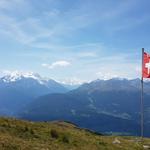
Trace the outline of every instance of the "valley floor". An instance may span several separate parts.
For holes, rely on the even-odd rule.
[[[65,122],[58,121],[54,122],[40,122],[38,123],[19,120],[8,118],[0,118],[0,150],[137,150],[150,149],[150,139],[146,138],[145,137],[142,143],[137,137],[105,136],[99,135],[95,133],[82,129],[79,128],[72,124]]]

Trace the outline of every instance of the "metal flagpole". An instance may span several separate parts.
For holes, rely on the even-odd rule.
[[[143,57],[144,59],[144,48],[142,48],[142,70],[141,83],[141,138],[143,138],[144,128],[144,109],[143,96],[143,66],[144,62]]]

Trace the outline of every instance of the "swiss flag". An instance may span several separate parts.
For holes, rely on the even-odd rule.
[[[144,51],[143,57],[143,61],[142,74],[143,78],[150,78],[150,55],[145,52]]]

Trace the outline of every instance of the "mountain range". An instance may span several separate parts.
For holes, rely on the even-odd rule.
[[[45,79],[41,78],[38,74],[28,73],[23,73],[13,72],[12,74],[8,74],[0,78],[0,115],[6,115],[13,116],[25,106],[33,100],[39,96],[51,93],[63,93],[68,91],[68,89],[63,86],[59,83],[53,80],[49,79]]]
[[[111,134],[112,133],[117,133],[129,135],[140,135],[140,79],[129,80],[125,79],[120,79],[114,78],[116,79],[104,80],[98,80],[87,83],[82,85],[78,88],[74,90],[64,93],[54,93],[39,97],[36,99],[25,108],[23,112],[19,114],[19,117],[30,120],[38,121],[61,120],[65,120],[70,121],[75,123],[81,127],[88,128],[98,132]],[[146,81],[145,85],[146,89],[144,94],[145,116],[145,136],[150,136],[150,130],[149,132],[150,124],[150,96],[148,90],[150,87],[150,83]]]
[[[85,83],[78,87],[67,85],[62,84],[50,79],[44,79],[37,74],[29,73],[25,74],[17,73],[13,73],[4,76],[0,78],[0,116],[10,116],[17,117],[23,119],[38,121],[44,121],[63,120],[75,123],[81,127],[87,128],[101,133],[111,134],[138,135],[140,134],[140,79],[134,79],[132,80],[115,78],[108,80],[96,80],[89,83]],[[145,113],[144,117],[145,129],[145,136],[150,136],[150,93],[150,82],[146,81],[144,84],[144,107]]]

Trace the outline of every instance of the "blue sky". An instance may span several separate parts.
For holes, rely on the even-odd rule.
[[[115,77],[132,78],[140,77],[141,57],[141,48],[144,47],[148,52],[150,48],[150,1],[146,0],[76,0],[0,0],[0,73],[3,74],[3,72],[16,70],[24,72],[32,71],[46,77],[61,81],[70,82],[70,81],[78,83],[79,82],[95,80],[96,78],[107,79]]]

